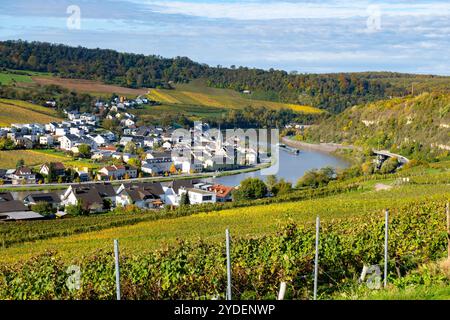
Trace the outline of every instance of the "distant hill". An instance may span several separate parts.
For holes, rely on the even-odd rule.
[[[384,148],[408,156],[419,158],[435,156],[448,156],[450,152],[450,94],[434,93],[424,93],[416,97],[396,98],[352,107],[340,114],[332,116],[324,120],[316,126],[308,130],[304,138],[314,141],[345,143],[378,148]]]
[[[173,83],[186,83],[194,79],[204,79],[207,85],[213,87],[231,89],[238,91],[249,90],[249,98],[253,99],[313,106],[336,113],[354,105],[392,97],[405,96],[413,91],[413,83],[416,88],[414,93],[434,90],[450,92],[450,77],[444,77],[378,72],[328,74],[300,74],[277,70],[265,70],[242,67],[224,68],[220,66],[213,67],[195,62],[185,57],[179,57],[168,59],[159,56],[125,53],[102,49],[91,49],[37,42],[11,41],[2,41],[0,45],[0,68],[27,70],[51,73],[61,77],[94,80],[130,88],[145,88],[171,89]]]

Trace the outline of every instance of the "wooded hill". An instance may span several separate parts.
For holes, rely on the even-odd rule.
[[[91,49],[37,42],[19,41],[0,41],[0,68],[49,72],[62,77],[99,80],[108,83],[134,88],[144,87],[157,88],[171,88],[171,82],[185,83],[198,78],[204,78],[208,86],[233,89],[238,91],[251,90],[250,98],[310,105],[334,112],[340,112],[353,105],[384,99],[393,96],[403,96],[411,93],[413,82],[417,88],[416,93],[437,88],[444,91],[450,91],[450,78],[433,76],[400,74],[387,72],[380,72],[329,74],[300,74],[272,69],[266,70],[238,67],[224,68],[220,66],[214,67],[194,62],[185,56],[168,59],[159,56],[125,53],[102,49]]]
[[[306,140],[315,141],[345,143],[371,147],[379,149],[384,148],[413,158],[426,160],[438,157],[448,157],[450,153],[450,94],[432,93],[425,93],[415,97],[397,98],[352,107],[340,114],[329,117],[321,122],[316,126],[307,130],[302,138]]]

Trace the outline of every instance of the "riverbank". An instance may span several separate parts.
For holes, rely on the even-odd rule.
[[[282,142],[289,146],[294,148],[311,150],[329,153],[333,153],[339,150],[347,149],[352,150],[358,149],[357,147],[350,145],[345,145],[333,143],[324,143],[316,144],[308,143],[300,141],[297,141],[285,136],[286,137],[282,137]]]

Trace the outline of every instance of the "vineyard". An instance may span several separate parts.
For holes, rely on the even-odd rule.
[[[310,299],[312,295],[312,273],[314,258],[315,216],[321,217],[319,279],[319,299],[350,299],[354,297],[371,297],[371,293],[358,283],[358,278],[364,265],[379,265],[383,263],[384,220],[383,209],[390,208],[389,243],[389,285],[395,288],[405,288],[424,283],[439,289],[449,285],[448,280],[441,272],[419,271],[423,264],[434,263],[446,256],[446,225],[445,206],[450,200],[450,191],[448,162],[408,168],[393,175],[376,175],[337,181],[318,189],[301,189],[283,196],[250,201],[184,207],[174,210],[165,210],[137,213],[117,211],[109,214],[44,221],[37,221],[0,225],[0,260],[0,299],[114,299],[115,293],[113,239],[119,239],[122,297],[126,299],[200,299],[225,298],[226,276],[224,230],[228,228],[232,235],[231,257],[232,263],[233,295],[235,299],[275,299],[281,281],[288,282],[287,299]],[[70,290],[66,282],[70,274],[65,271],[72,264],[81,268],[81,286],[79,290]],[[381,183],[392,186],[390,190],[375,191],[374,185]]]
[[[5,99],[0,99],[0,126],[8,126],[13,123],[46,123],[54,121],[59,121],[61,120],[58,116],[54,110],[22,101]]]
[[[226,279],[224,242],[212,243],[204,240],[190,241],[183,240],[172,246],[155,251],[143,251],[133,254],[120,254],[122,299],[201,299],[224,298]],[[256,237],[232,237],[231,254],[232,262],[233,296],[237,299],[274,299],[281,280],[288,283],[287,299],[311,299],[315,233],[313,223],[296,224],[288,223],[273,234]],[[0,266],[0,299],[115,299],[114,261],[112,251],[112,240],[107,250],[76,256],[64,261],[56,252],[45,252],[27,261]],[[373,212],[370,216],[342,219],[324,218],[321,228],[319,283],[319,298],[326,298],[350,286],[355,286],[363,265],[381,264],[383,259],[384,223],[382,212]],[[417,201],[391,210],[389,252],[389,283],[400,286],[409,284],[402,278],[424,263],[445,257],[447,241],[444,201]],[[79,290],[70,290],[66,283],[69,275],[66,271],[70,265],[79,266],[81,271],[80,286]],[[122,246],[126,252],[127,244]]]
[[[276,109],[287,108],[300,113],[317,114],[323,112],[319,109],[310,106],[276,102],[250,99],[244,95],[229,89],[221,89],[208,87],[200,79],[187,84],[177,84],[175,90],[159,89],[150,89],[148,94],[149,98],[160,103],[170,105],[181,105],[198,106],[214,108],[223,108],[240,109],[247,106],[258,107],[266,107],[272,109]]]

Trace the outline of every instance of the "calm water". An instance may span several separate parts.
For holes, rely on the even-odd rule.
[[[346,168],[349,164],[345,161],[329,154],[316,151],[305,150],[301,150],[300,154],[296,155],[280,148],[279,158],[279,167],[277,175],[278,179],[282,178],[295,184],[300,177],[307,171],[315,168],[319,169],[327,166],[331,166],[337,168]],[[250,177],[264,179],[267,177],[261,175],[261,171],[256,171],[230,176],[221,177],[214,179],[209,179],[209,182],[219,183],[224,185],[233,186],[238,185],[242,180]]]
[[[341,159],[326,153],[322,153],[317,151],[301,150],[301,154],[297,155],[280,148],[279,158],[279,169],[277,175],[278,179],[282,178],[295,184],[300,177],[307,171],[314,168],[322,168],[327,166],[331,166],[337,168],[344,168],[348,167],[348,163]],[[256,171],[254,172],[244,173],[231,176],[227,176],[213,179],[206,179],[207,182],[212,183],[217,183],[230,186],[234,186],[239,185],[241,181],[250,177],[264,179],[267,177],[261,175],[261,171]],[[60,195],[66,190],[55,190],[53,191],[35,191],[13,192],[12,193],[15,199],[21,200],[31,193],[40,193],[53,192]]]

